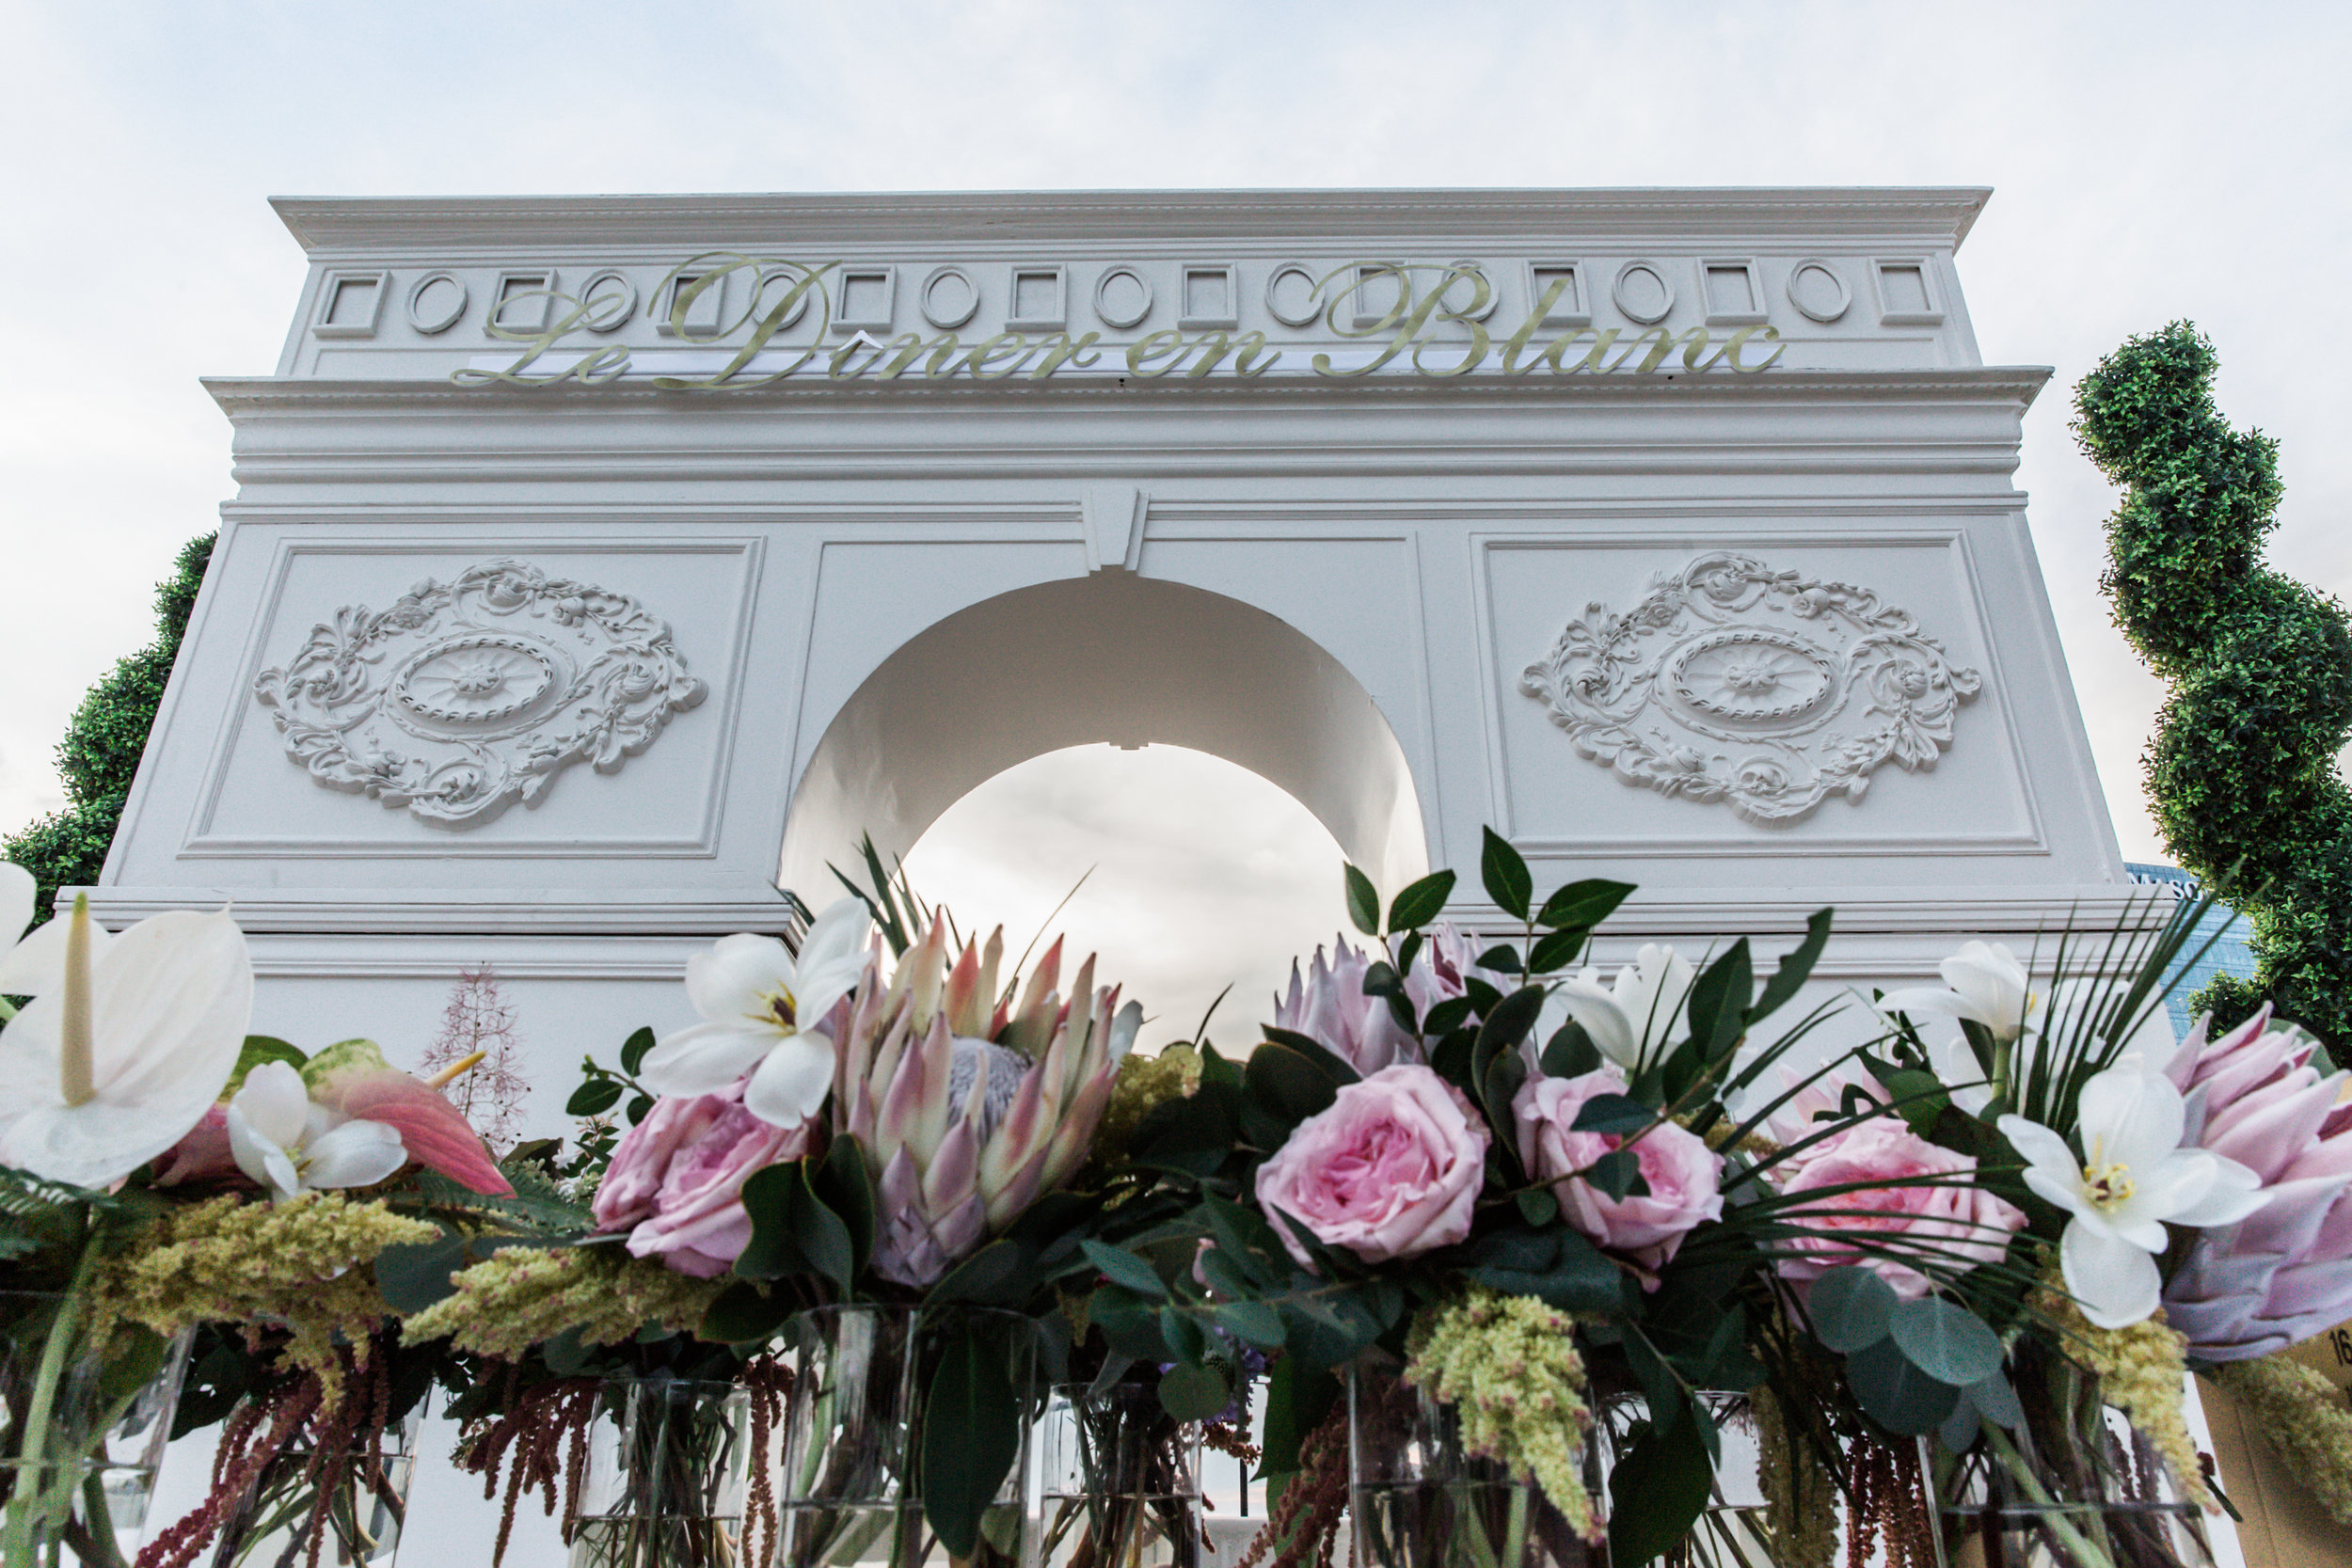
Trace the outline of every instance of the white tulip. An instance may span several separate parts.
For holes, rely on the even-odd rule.
[[[1597,968],[1587,966],[1578,974],[1559,982],[1546,1006],[1554,1019],[1563,1011],[1582,1026],[1602,1054],[1631,1075],[1643,1071],[1653,1050],[1673,1040],[1683,1029],[1688,998],[1697,977],[1693,966],[1671,947],[1647,943],[1639,950],[1634,963],[1621,968],[1611,987],[1601,986]],[[1539,1022],[1539,1034],[1546,1037],[1557,1022]]]
[[[274,1201],[284,1202],[310,1189],[366,1187],[388,1179],[408,1160],[400,1131],[381,1121],[347,1118],[311,1100],[300,1073],[287,1062],[271,1060],[253,1069],[228,1105],[226,1120],[232,1156],[241,1171],[270,1191]]]
[[[2026,969],[2006,944],[1971,941],[1938,966],[1947,988],[1915,988],[1889,993],[1879,1003],[1883,1012],[1933,1012],[1980,1023],[1999,1041],[2014,1041],[2025,1030],[2026,1018],[2038,1000],[2030,991]]]
[[[2104,1328],[2122,1328],[2147,1319],[2158,1307],[2162,1284],[2155,1259],[2169,1245],[2166,1224],[2197,1227],[2233,1224],[2268,1201],[2255,1171],[2201,1148],[2181,1147],[2185,1128],[2184,1100],[2177,1086],[2130,1053],[2115,1066],[2086,1080],[2079,1096],[2077,1128],[2083,1157],[2053,1130],[2013,1115],[2000,1117],[1998,1128],[2028,1164],[2023,1179],[2035,1193],[2072,1214],[2060,1241],[2062,1276],[2090,1323]]]
[[[708,1094],[724,1088],[748,1072],[753,1076],[742,1101],[748,1111],[778,1126],[795,1126],[821,1108],[834,1074],[834,1042],[817,1029],[837,1003],[854,990],[863,973],[870,915],[861,899],[844,898],[828,907],[811,926],[797,958],[776,938],[740,933],[722,938],[709,952],[689,959],[686,982],[689,998],[703,1022],[665,1037],[644,1058],[638,1076],[648,1088],[662,1096]]]
[[[89,1188],[109,1187],[179,1142],[214,1104],[239,1057],[251,1015],[253,981],[245,938],[230,915],[173,911],[142,921],[101,946],[81,898],[71,915],[56,922],[57,974],[0,1033],[0,1163],[56,1181]]]

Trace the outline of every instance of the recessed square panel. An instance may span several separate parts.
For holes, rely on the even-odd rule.
[[[1182,273],[1179,327],[1185,330],[1232,330],[1239,326],[1237,269],[1230,264],[1185,264]]]
[[[1872,269],[1878,287],[1882,325],[1939,325],[1944,320],[1927,260],[1908,258],[1883,258],[1876,261]]]
[[[313,325],[314,335],[323,338],[373,338],[389,285],[389,274],[382,272],[333,272],[326,275],[320,291],[317,316]]]
[[[1763,325],[1767,320],[1762,285],[1755,261],[1708,259],[1701,262],[1706,323],[1710,325]]]
[[[860,330],[889,331],[895,308],[895,268],[888,266],[847,266],[839,273],[837,308],[834,329],[847,335]]]
[[[1011,270],[1006,329],[1011,331],[1052,331],[1065,328],[1067,321],[1067,270],[1059,266],[1015,266]]]
[[[498,333],[529,335],[544,332],[553,319],[558,276],[552,269],[508,270],[500,273],[492,293],[489,321]]]
[[[1531,310],[1542,311],[1538,326],[1559,328],[1590,325],[1592,318],[1581,263],[1574,261],[1532,261],[1528,263],[1529,302]]]
[[[657,300],[655,326],[659,335],[706,341],[718,337],[724,322],[725,302],[731,277],[698,272],[675,274]]]

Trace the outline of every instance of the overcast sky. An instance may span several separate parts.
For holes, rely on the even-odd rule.
[[[151,631],[151,586],[228,493],[229,430],[196,378],[271,369],[302,277],[302,254],[264,203],[270,194],[1275,186],[1986,183],[1996,192],[1959,262],[1987,362],[2056,366],[2057,379],[2027,420],[2021,485],[2126,856],[2160,859],[2137,766],[2160,691],[2112,628],[2096,587],[2109,493],[2066,434],[2073,382],[2125,337],[2187,316],[2217,340],[2225,411],[2282,439],[2288,494],[2272,562],[2336,593],[2352,589],[2352,394],[2330,310],[2352,293],[2350,8],[2340,5],[1489,4],[867,0],[828,5],[448,4],[0,2],[0,341],[18,367],[0,380],[0,539],[7,545],[14,653],[0,687],[0,830],[59,803],[50,753],[79,693]],[[1140,846],[1099,877],[1107,923],[1212,817],[1149,812],[1095,840]],[[976,806],[943,863],[980,853],[1089,776],[1032,771]],[[1241,834],[1193,883],[1265,875],[1263,835]],[[1297,900],[1308,927],[1337,918],[1327,892]],[[1181,787],[1249,789],[1185,773]]]

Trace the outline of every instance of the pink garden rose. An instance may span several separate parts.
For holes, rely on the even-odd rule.
[[[1584,1105],[1598,1095],[1625,1093],[1626,1082],[1613,1068],[1604,1068],[1574,1078],[1530,1077],[1521,1086],[1513,1103],[1520,1155],[1536,1180],[1549,1182],[1567,1224],[1602,1248],[1628,1256],[1652,1275],[1644,1279],[1645,1289],[1657,1289],[1654,1272],[1671,1261],[1686,1235],[1703,1222],[1721,1218],[1720,1159],[1702,1138],[1669,1121],[1640,1134],[1631,1147],[1648,1195],[1613,1198],[1577,1174],[1627,1142],[1621,1134],[1571,1130]]]
[[[1964,1183],[1870,1186],[1844,1192],[1830,1191],[1811,1205],[1794,1205],[1781,1213],[1787,1223],[1896,1243],[1899,1256],[1871,1256],[1829,1236],[1804,1238],[1788,1244],[1804,1256],[1780,1259],[1781,1275],[1804,1290],[1833,1267],[1860,1265],[1880,1275],[1903,1300],[1925,1296],[1933,1281],[1905,1258],[1945,1264],[1951,1273],[2002,1258],[2011,1235],[2027,1224],[2023,1212],[1971,1181]],[[1862,1183],[1890,1183],[1929,1174],[1974,1178],[1976,1159],[1928,1142],[1893,1118],[1874,1117],[1824,1142],[1781,1185],[1789,1195]]]
[[[763,1167],[806,1155],[817,1125],[814,1119],[789,1129],[776,1127],[751,1114],[741,1103],[745,1082],[710,1095],[666,1097],[620,1140],[594,1200],[593,1212],[598,1230],[631,1229],[626,1244],[634,1257],[660,1256],[672,1270],[696,1277],[712,1278],[729,1269],[750,1239],[751,1223],[739,1196],[746,1180]]]
[[[1368,1263],[1408,1257],[1459,1242],[1469,1234],[1474,1202],[1482,1185],[1490,1133],[1464,1097],[1427,1067],[1400,1063],[1340,1089],[1332,1106],[1300,1123],[1288,1139],[1257,1171],[1255,1195],[1298,1263],[1312,1268],[1311,1258],[1284,1220],[1295,1222],[1327,1245],[1344,1247]]]

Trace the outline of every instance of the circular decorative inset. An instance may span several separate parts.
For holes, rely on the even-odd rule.
[[[1851,290],[1836,267],[1821,259],[1808,259],[1799,261],[1791,271],[1786,291],[1790,303],[1810,321],[1826,324],[1839,320],[1851,306]]]
[[[1303,328],[1311,325],[1323,312],[1318,301],[1316,275],[1302,263],[1293,262],[1280,265],[1269,276],[1264,295],[1266,309],[1274,320],[1287,327]]]
[[[389,682],[393,699],[417,716],[449,725],[479,726],[497,723],[528,709],[559,679],[555,657],[534,642],[508,634],[478,634],[443,640],[421,651]]]
[[[1153,296],[1151,283],[1136,267],[1121,264],[1107,269],[1098,281],[1094,293],[1094,309],[1099,319],[1113,329],[1123,330],[1136,326],[1144,321],[1152,308]]]
[[[1836,661],[1802,638],[1767,628],[1742,626],[1718,631],[1696,639],[1670,657],[1666,666],[1668,688],[1682,704],[1719,722],[1792,724],[1811,716],[1838,693],[1840,677]]]
[[[470,296],[466,283],[449,272],[436,272],[419,278],[408,293],[405,309],[408,324],[421,335],[432,336],[447,330],[462,318]]]
[[[918,292],[918,306],[926,320],[936,328],[946,330],[961,327],[975,316],[980,301],[979,288],[968,273],[955,265],[943,265],[934,269],[925,279]]]
[[[785,267],[770,267],[759,272],[754,293],[750,320],[755,323],[764,322],[769,312],[776,309],[806,277],[805,270]],[[805,315],[810,296],[816,290],[803,289],[775,325],[778,330],[787,329],[799,323]]]
[[[1462,319],[1483,321],[1492,315],[1500,301],[1500,291],[1481,262],[1474,260],[1461,260],[1452,264],[1456,273],[1447,284],[1440,300],[1441,309]],[[1477,298],[1477,283],[1482,278],[1486,284],[1486,303],[1476,310],[1468,309],[1469,302]]]
[[[639,304],[639,294],[636,285],[624,272],[608,269],[593,277],[581,287],[578,297],[588,309],[580,325],[596,333],[608,333],[616,330],[632,317]]]
[[[1613,298],[1622,313],[1637,324],[1647,325],[1661,322],[1673,309],[1676,293],[1661,266],[1646,261],[1628,261],[1618,272],[1613,284]]]

